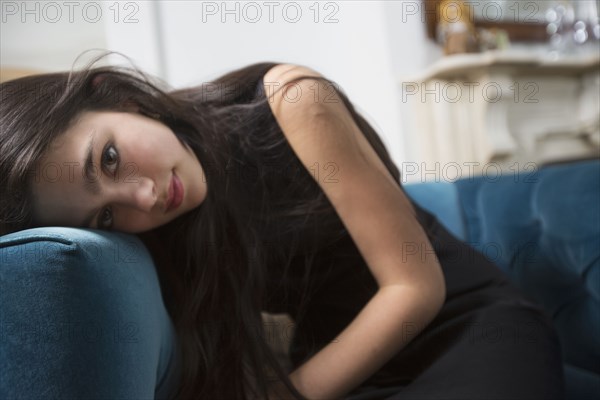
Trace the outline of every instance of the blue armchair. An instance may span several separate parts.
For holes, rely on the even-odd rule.
[[[451,183],[447,182],[420,183],[404,186],[411,198],[437,217],[453,234],[477,249],[494,262],[526,293],[541,305],[553,320],[561,342],[568,400],[596,399],[600,391],[600,159],[544,166],[534,172],[512,173],[495,178],[478,177],[464,178]]]
[[[111,398],[134,399],[167,398],[179,373],[175,331],[164,306],[156,271],[147,251],[136,236],[91,230],[52,227],[32,229],[2,236],[0,243],[0,398]],[[451,183],[423,183],[404,185],[408,195],[431,212],[457,236],[481,251],[501,268],[527,293],[542,305],[555,322],[563,352],[568,400],[592,399],[600,390],[600,160],[590,160],[545,167],[533,174],[503,176],[493,180],[483,177],[467,178]]]

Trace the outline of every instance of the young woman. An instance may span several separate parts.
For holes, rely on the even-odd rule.
[[[181,90],[168,90],[138,70],[94,65],[94,61],[80,71],[32,76],[2,83],[0,177],[2,192],[0,215],[1,234],[37,226],[59,225],[139,233],[156,260],[165,301],[178,333],[183,358],[181,383],[173,397],[217,399],[272,398],[340,399],[353,394],[356,398],[443,399],[560,399],[564,392],[559,342],[548,317],[481,254],[452,236],[434,217],[409,200],[400,185],[400,174],[379,137],[336,86],[312,69],[290,64],[258,63],[228,73],[213,82]],[[289,313],[296,323],[290,352],[292,371],[283,370],[265,339],[260,311]],[[497,330],[491,339],[486,331],[491,325]]]

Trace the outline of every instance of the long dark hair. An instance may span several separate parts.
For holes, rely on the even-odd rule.
[[[32,171],[52,141],[68,128],[83,111],[103,110],[122,111],[135,103],[141,114],[157,119],[171,128],[181,142],[192,147],[204,169],[208,189],[206,199],[199,207],[163,226],[139,235],[152,253],[159,274],[164,301],[176,327],[181,356],[181,380],[174,398],[234,399],[266,397],[269,382],[281,381],[296,398],[304,398],[292,385],[266,340],[261,310],[290,307],[298,324],[311,294],[310,268],[314,255],[320,247],[332,243],[347,234],[319,186],[295,156],[270,110],[268,97],[260,91],[263,75],[278,63],[270,62],[258,63],[235,70],[211,82],[180,90],[171,90],[165,83],[134,68],[93,65],[109,53],[99,56],[79,71],[33,75],[0,84],[0,184],[3,194],[0,203],[0,234],[33,227],[30,187]],[[338,88],[338,92],[358,125],[399,183],[399,173],[378,136]],[[300,285],[292,296],[286,291],[276,299],[272,296],[291,275],[297,275]],[[306,268],[292,271],[290,266],[299,260]]]

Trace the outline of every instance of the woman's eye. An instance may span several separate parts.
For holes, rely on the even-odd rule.
[[[104,208],[101,212],[100,216],[99,217],[98,227],[101,229],[109,229],[112,227],[113,223],[113,219],[112,210],[109,208]]]
[[[116,149],[113,145],[108,145],[105,149],[102,155],[102,166],[108,170],[111,174],[115,175],[119,162],[119,157],[118,153]]]

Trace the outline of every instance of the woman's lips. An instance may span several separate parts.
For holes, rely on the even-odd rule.
[[[182,202],[184,193],[184,189],[182,184],[180,180],[177,175],[173,172],[168,191],[168,196],[165,213],[175,209],[180,206]]]

